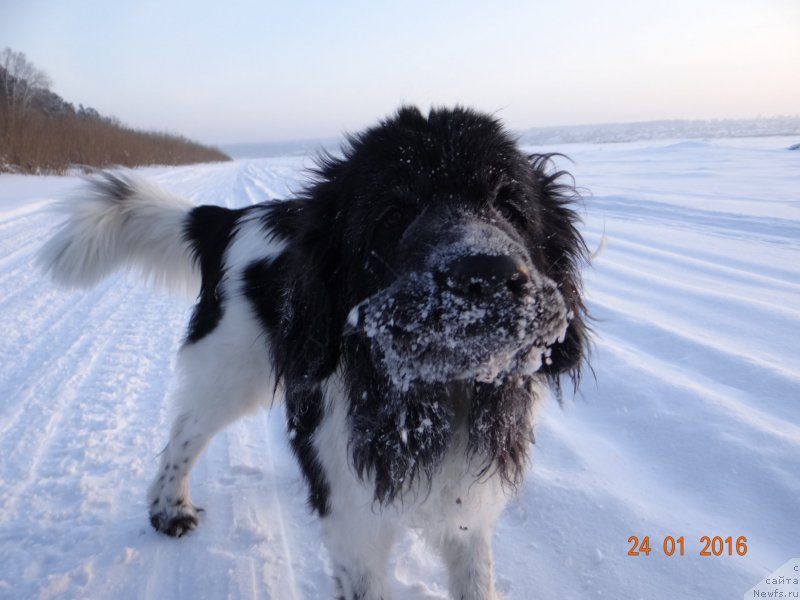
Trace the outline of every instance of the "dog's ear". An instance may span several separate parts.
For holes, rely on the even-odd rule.
[[[542,238],[544,242],[539,247],[544,259],[545,274],[556,282],[571,314],[571,319],[564,341],[552,347],[551,363],[543,369],[555,378],[562,373],[569,373],[577,379],[588,348],[587,310],[583,301],[581,269],[587,261],[588,253],[585,243],[577,227],[580,220],[575,208],[576,203],[580,201],[580,196],[575,187],[570,174],[565,171],[555,170],[552,166],[552,155],[533,155],[528,158],[533,177],[533,186],[541,204]]]

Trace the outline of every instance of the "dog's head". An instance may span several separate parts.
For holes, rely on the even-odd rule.
[[[294,283],[289,304],[293,330],[286,338],[285,370],[318,381],[340,367],[348,370],[355,416],[373,411],[384,412],[396,397],[397,414],[445,429],[451,417],[436,399],[455,384],[499,389],[510,381],[518,388],[530,377],[556,381],[561,373],[578,374],[586,342],[579,267],[586,249],[575,227],[577,217],[570,205],[576,195],[572,186],[562,183],[562,173],[549,172],[549,156],[525,156],[494,118],[465,109],[434,110],[426,117],[414,108],[403,108],[393,117],[350,139],[342,157],[325,157],[317,170],[318,180],[308,191],[295,246],[297,266],[307,274]],[[377,390],[384,406],[374,407],[365,398]],[[438,420],[433,405],[443,412]]]

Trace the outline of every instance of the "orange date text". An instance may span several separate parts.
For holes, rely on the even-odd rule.
[[[632,557],[649,556],[652,552],[661,553],[668,557],[677,556],[685,556],[687,552],[692,553],[692,548],[688,548],[685,536],[676,537],[672,536],[667,536],[662,539],[651,544],[651,536],[632,536],[627,539],[630,546],[627,554]],[[720,536],[701,536],[695,549],[696,555],[707,557],[736,556],[745,556],[748,549],[746,536],[735,537],[731,536],[724,537]]]

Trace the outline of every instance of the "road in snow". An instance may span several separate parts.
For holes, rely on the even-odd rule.
[[[565,146],[579,185],[593,192],[585,203],[585,235],[592,249],[606,243],[585,280],[597,336],[592,365],[577,396],[562,409],[552,401],[538,430],[534,461],[519,499],[508,505],[494,539],[498,587],[508,599],[736,599],[759,580],[800,551],[800,153],[785,149],[796,139],[765,138],[707,141]],[[193,498],[207,510],[198,531],[176,541],[153,533],[147,521],[144,494],[167,433],[170,371],[190,303],[146,288],[124,274],[112,277],[87,293],[56,290],[33,266],[34,253],[57,221],[42,209],[77,185],[74,178],[4,176],[0,176],[0,598],[239,598],[331,598],[328,559],[320,545],[318,525],[302,503],[305,491],[284,437],[281,410],[261,413],[233,426],[214,440],[193,473]],[[161,184],[198,202],[237,206],[289,195],[302,185],[307,158],[272,158],[209,166],[143,170]],[[396,598],[444,598],[443,569],[412,534],[397,547],[392,565]],[[700,557],[700,536],[747,536],[746,556]],[[666,535],[685,537],[685,556],[664,557],[660,543]],[[628,557],[632,535],[651,536],[651,556]]]

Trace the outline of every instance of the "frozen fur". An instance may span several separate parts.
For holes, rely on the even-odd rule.
[[[288,438],[307,484],[309,506],[321,519],[324,542],[333,562],[336,593],[347,600],[390,598],[387,563],[394,538],[403,528],[416,528],[440,554],[448,570],[451,596],[460,600],[496,599],[491,562],[492,527],[526,472],[536,409],[564,373],[577,380],[588,340],[579,269],[586,253],[572,205],[576,195],[562,173],[552,171],[548,156],[524,156],[496,119],[464,108],[432,110],[427,116],[409,107],[348,140],[339,156],[321,156],[309,187],[296,198],[234,210],[211,206],[194,207],[129,173],[106,173],[91,181],[83,198],[68,203],[66,223],[42,249],[41,262],[58,282],[87,287],[118,267],[133,267],[153,280],[184,287],[200,274],[198,300],[177,362],[176,415],[160,465],[147,494],[152,527],[174,537],[196,528],[200,516],[189,495],[189,471],[214,434],[242,415],[279,395],[284,401]]]

